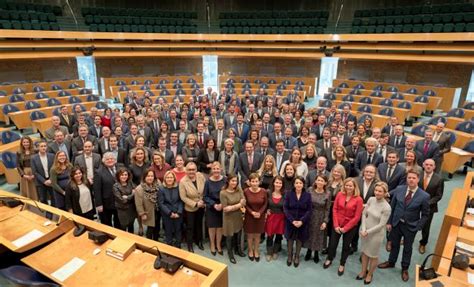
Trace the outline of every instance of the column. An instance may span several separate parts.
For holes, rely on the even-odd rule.
[[[339,57],[321,57],[321,64],[318,90],[316,98],[318,101],[323,98],[324,94],[328,92],[328,88],[332,86],[332,82],[337,76],[338,65]]]
[[[92,90],[94,94],[98,94],[98,86],[95,59],[93,56],[77,56],[76,59],[77,63],[77,67],[79,79],[84,80],[85,82],[85,87]]]
[[[474,100],[474,68],[471,74],[470,80],[467,93],[465,102],[473,102]],[[462,107],[462,105],[465,103],[460,103]]]
[[[204,90],[205,94],[208,87],[212,87],[212,89],[218,93],[219,93],[219,88],[218,65],[218,56],[216,55],[204,55],[202,56],[203,62],[203,72],[202,70],[204,85]]]

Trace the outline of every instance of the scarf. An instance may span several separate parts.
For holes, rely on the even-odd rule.
[[[143,191],[144,197],[146,199],[150,201],[155,204],[156,204],[158,195],[158,185],[154,183],[151,187],[144,183],[140,184],[140,185]]]
[[[229,161],[229,165],[228,167],[225,165],[226,153],[225,151],[221,151],[220,158],[220,163],[224,170],[226,176],[232,173],[233,173],[235,165],[236,155],[235,151],[230,157]]]

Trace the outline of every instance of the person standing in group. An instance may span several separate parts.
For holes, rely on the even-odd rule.
[[[271,155],[266,155],[259,170],[256,172],[260,175],[261,182],[260,186],[265,189],[269,189],[271,186],[273,181],[278,174],[274,157]]]
[[[344,274],[346,260],[350,252],[350,245],[354,236],[358,231],[357,225],[361,218],[363,207],[363,203],[357,183],[354,178],[349,178],[343,181],[343,187],[336,197],[333,206],[333,211],[332,215],[333,219],[333,231],[330,240],[327,258],[323,266],[326,270],[331,264],[336,255],[336,251],[340,238],[343,237],[343,243],[340,264],[338,271],[338,275],[341,276]]]
[[[329,218],[329,213],[331,205],[331,197],[326,188],[328,183],[327,177],[323,175],[318,175],[313,186],[309,191],[311,195],[312,207],[312,213],[309,230],[309,240],[305,242],[304,247],[308,248],[305,258],[305,262],[311,260],[312,255],[312,251],[314,251],[314,262],[319,263],[319,252],[326,248],[327,244],[327,233]]]
[[[209,175],[211,172],[212,167],[214,163],[214,162],[219,160],[219,150],[220,149],[216,148],[216,143],[214,138],[210,137],[205,141],[205,147],[207,148],[200,149],[200,151],[198,157],[197,162],[199,169],[199,171],[203,173],[204,174]]]
[[[224,142],[224,149],[220,152],[219,156],[219,160],[225,176],[229,176],[230,174],[234,174],[235,176],[238,172],[239,164],[239,157],[236,151],[234,151],[234,141],[231,139],[227,138]]]
[[[53,164],[54,160],[54,154],[47,152],[47,141],[40,141],[38,145],[38,153],[32,156],[31,163],[32,173],[35,174],[35,178],[36,188],[40,202],[48,205],[48,197],[51,201],[51,206],[55,206],[53,192],[51,186],[50,174],[50,170]],[[52,217],[51,213],[47,213],[48,218]]]
[[[202,232],[203,228],[203,220],[205,205],[203,198],[204,192],[205,178],[203,174],[197,172],[197,165],[193,162],[189,162],[186,166],[186,176],[179,182],[179,192],[181,200],[184,202],[185,211],[186,235],[187,246],[189,252],[194,252],[193,245],[193,240],[195,242],[200,250],[204,250],[203,241],[203,236]]]
[[[418,187],[420,176],[418,172],[412,169],[407,174],[407,185],[402,185],[391,192],[391,205],[392,211],[387,225],[387,229],[390,233],[389,239],[392,242],[389,260],[377,266],[382,269],[393,268],[397,260],[402,238],[403,238],[403,255],[401,264],[402,266],[401,278],[405,282],[409,280],[409,266],[411,261],[412,247],[417,232],[422,230],[429,217],[430,209],[429,203],[430,199],[430,195]]]
[[[212,255],[216,256],[216,249],[219,254],[223,255],[222,247],[221,243],[222,239],[222,205],[220,202],[220,192],[226,182],[225,177],[221,175],[222,170],[219,162],[216,161],[212,163],[210,176],[206,181],[204,189],[204,201],[206,204],[206,221],[208,228],[210,244],[210,250]]]
[[[220,196],[220,201],[222,205],[223,213],[223,235],[226,236],[226,243],[229,259],[231,263],[236,264],[236,261],[234,257],[234,250],[238,256],[244,257],[245,255],[239,247],[237,242],[243,226],[243,217],[241,208],[245,207],[246,202],[243,191],[238,185],[238,179],[236,175],[230,174],[227,178],[226,184],[221,191]]]
[[[117,171],[116,178],[117,182],[113,186],[113,193],[115,197],[115,206],[117,210],[117,214],[121,225],[121,229],[129,232],[134,234],[134,223],[137,216],[135,201],[134,194],[135,196],[135,186],[132,181],[130,172],[126,168],[121,168]]]
[[[285,230],[285,236],[288,242],[288,251],[287,266],[289,266],[293,263],[294,267],[298,267],[300,262],[299,257],[303,244],[309,237],[309,228],[312,211],[311,195],[305,190],[305,181],[303,177],[297,176],[293,183],[293,189],[285,195],[284,207],[284,211],[286,219]],[[296,245],[296,249],[293,254],[293,246]]]
[[[362,216],[362,220],[360,231],[359,230],[361,241],[361,257],[362,267],[361,271],[355,279],[360,280],[364,279],[364,284],[370,284],[373,278],[373,274],[377,266],[379,253],[385,234],[386,224],[389,218],[391,211],[390,205],[386,199],[389,196],[387,183],[382,182],[376,182],[374,189],[374,196],[369,198],[365,206]]]
[[[248,246],[248,256],[251,261],[259,262],[260,258],[259,246],[260,242],[260,235],[264,233],[265,225],[265,211],[267,207],[267,193],[265,189],[259,187],[260,183],[259,176],[257,173],[251,173],[248,178],[250,182],[250,187],[246,188],[244,191],[246,202],[246,208],[244,224],[244,230],[247,234]]]
[[[94,205],[92,199],[92,195],[88,180],[85,175],[82,171],[80,167],[76,166],[71,169],[70,178],[71,179],[68,185],[65,190],[65,206],[66,210],[80,216],[93,220],[95,216],[95,212]]]
[[[156,178],[162,182],[163,182],[164,178],[164,174],[168,171],[171,170],[171,166],[165,161],[164,157],[160,152],[154,151],[152,157],[152,163],[150,167],[155,173]]]
[[[23,136],[20,140],[20,147],[17,153],[17,170],[19,174],[20,178],[20,195],[29,198],[33,200],[38,200],[38,196],[35,184],[35,174],[33,174],[31,166],[32,166],[31,160],[35,153],[32,139],[28,136]]]
[[[137,186],[135,190],[135,203],[138,216],[141,218],[143,225],[147,226],[146,233],[146,237],[153,240],[158,241],[159,237],[160,227],[160,221],[161,217],[158,209],[159,195],[158,188],[160,184],[156,178],[153,170],[147,170],[143,175],[140,185]]]
[[[291,191],[293,188],[293,184],[294,180],[296,177],[296,171],[295,167],[291,164],[288,164],[284,167],[282,176],[283,180],[283,187],[284,193]]]
[[[177,155],[175,159],[175,168],[172,169],[172,171],[176,176],[177,182],[179,185],[179,183],[186,175],[186,171],[184,163],[184,159],[183,159],[182,155]]]
[[[160,195],[159,196],[159,207],[162,216],[165,233],[165,240],[166,244],[180,248],[181,246],[183,215],[183,211],[184,205],[180,198],[178,185],[176,175],[171,171],[166,171],[162,184],[159,188]]]
[[[72,166],[69,161],[64,151],[58,151],[56,154],[53,165],[52,166],[50,172],[51,185],[53,189],[53,193],[54,197],[55,207],[60,209],[65,210],[65,190],[69,184],[70,178],[70,173]]]
[[[266,246],[267,252],[266,259],[267,261],[276,260],[278,257],[278,253],[280,250],[285,227],[285,217],[283,207],[284,202],[285,198],[285,194],[283,188],[283,178],[277,174],[274,178],[272,183],[268,192],[268,207],[266,217],[265,232],[267,236],[266,242]],[[276,167],[275,170],[276,173]]]

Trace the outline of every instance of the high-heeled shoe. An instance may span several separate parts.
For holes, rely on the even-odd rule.
[[[340,268],[339,266],[337,274],[339,275],[337,276],[342,276],[344,274],[345,268],[343,268],[341,272]]]
[[[311,249],[308,249],[306,254],[304,258],[305,261],[307,261],[311,260],[312,254],[312,253]]]
[[[260,260],[260,256],[256,257],[258,256],[256,256],[254,257],[256,262],[259,262]]]
[[[216,251],[210,251],[210,253],[214,256],[216,256]]]
[[[326,269],[330,267],[332,263],[332,261],[329,261],[329,263],[325,262],[323,265],[323,268]]]
[[[297,260],[295,257],[293,264],[296,269],[298,267],[300,262],[299,261],[299,257]]]
[[[197,245],[200,250],[204,250],[204,247],[202,242],[198,242],[200,243],[197,243]]]
[[[248,257],[250,261],[254,261],[255,257],[253,256],[248,255]]]
[[[292,264],[292,261],[290,260],[288,261],[287,259],[287,265],[289,268]]]
[[[221,249],[220,252],[218,249],[217,253],[222,256],[224,255],[224,253]]]
[[[360,277],[358,274],[356,277],[356,280],[362,280],[366,277]]]
[[[368,281],[364,279],[364,285],[367,285],[371,284],[371,283],[373,279],[373,274],[372,277],[370,281]]]

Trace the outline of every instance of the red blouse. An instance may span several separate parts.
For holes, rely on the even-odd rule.
[[[346,196],[343,192],[339,192],[336,197],[334,202],[333,209],[333,223],[334,227],[341,227],[346,232],[355,227],[358,223],[360,221],[363,209],[363,199],[359,196],[353,196],[346,203]]]
[[[107,127],[111,128],[111,118],[108,118],[104,116],[102,116],[101,119],[101,125],[103,126],[107,126]]]

